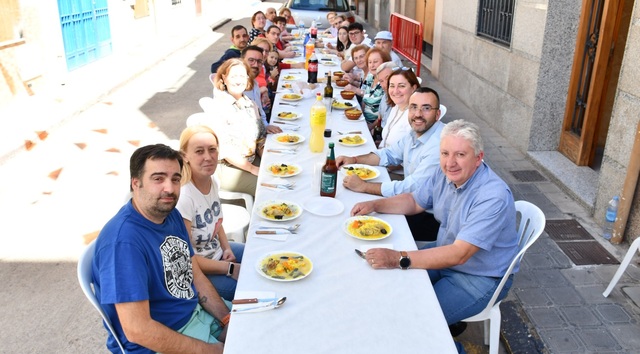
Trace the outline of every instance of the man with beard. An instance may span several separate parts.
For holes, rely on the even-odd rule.
[[[144,353],[166,352],[195,353],[222,353],[226,329],[230,316],[229,307],[221,298],[211,283],[198,266],[182,217],[175,207],[180,193],[182,158],[178,152],[163,144],[140,147],[131,156],[130,163],[132,199],[104,226],[97,240],[92,269],[96,296],[113,324],[117,335],[127,352]],[[120,348],[110,333],[106,346],[114,353],[120,353]]]
[[[241,51],[246,47],[248,43],[249,37],[247,30],[243,25],[237,25],[232,28],[231,35],[232,46],[226,50],[220,59],[211,65],[211,73],[216,73],[218,68],[222,63],[228,59],[233,58],[239,58],[241,55]]]
[[[439,154],[440,134],[444,124],[440,122],[439,95],[435,90],[427,87],[420,87],[410,96],[408,118],[412,131],[393,145],[367,154],[350,157],[344,156],[337,156],[336,161],[339,168],[344,165],[355,164],[363,164],[376,166],[403,165],[405,179],[386,182],[373,182],[365,181],[356,175],[346,176],[343,181],[344,187],[352,191],[388,197],[415,191],[436,171],[439,163]],[[420,241],[430,241],[435,240],[439,224],[433,217],[432,210],[416,215],[406,216],[414,238]]]
[[[263,51],[259,46],[251,45],[243,49],[241,56],[243,60],[251,69],[251,74],[254,81],[253,90],[245,91],[245,95],[255,103],[258,109],[261,118],[268,133],[276,134],[282,132],[281,128],[277,126],[269,124],[266,118],[266,114],[263,108],[263,102],[269,102],[268,93],[262,94],[260,91],[259,85],[255,79],[259,74],[264,64],[264,56]]]

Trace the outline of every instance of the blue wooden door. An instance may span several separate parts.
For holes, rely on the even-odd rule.
[[[58,5],[62,30],[66,61],[68,69],[72,70],[94,61],[111,53],[111,38],[108,11],[107,0],[58,0]]]

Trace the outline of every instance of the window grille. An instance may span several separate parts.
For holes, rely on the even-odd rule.
[[[479,0],[477,35],[488,38],[495,42],[508,46],[510,46],[511,41],[513,18],[515,4],[515,0]]]

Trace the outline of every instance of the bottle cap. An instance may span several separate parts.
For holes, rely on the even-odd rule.
[[[334,148],[334,143],[332,142],[329,143],[329,148]]]
[[[331,129],[325,129],[324,132],[324,137],[331,137],[332,132]]]

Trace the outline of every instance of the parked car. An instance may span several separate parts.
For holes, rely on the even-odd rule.
[[[332,24],[329,24],[326,18],[326,14],[332,10],[340,15],[345,15],[348,21],[352,23],[355,22],[355,6],[350,6],[348,0],[287,0],[282,7],[289,8],[296,23],[304,22],[305,27],[309,28],[314,19],[318,28],[328,28]]]

